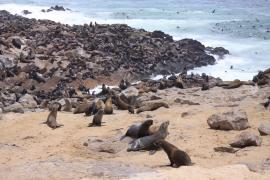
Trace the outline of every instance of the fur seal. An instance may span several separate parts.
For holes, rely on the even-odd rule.
[[[87,101],[88,100],[84,99],[83,103],[76,105],[78,106],[74,109],[73,114],[85,113],[86,109],[87,111],[90,105]]]
[[[72,106],[69,100],[68,99],[64,99],[65,103],[65,105],[63,107],[62,111],[64,111],[71,112],[72,110]]]
[[[144,105],[138,109],[136,113],[138,114],[145,111],[153,111],[161,107],[169,108],[168,104],[164,102],[154,102]]]
[[[158,148],[154,143],[161,139],[165,139],[167,137],[168,133],[169,120],[160,125],[159,130],[158,132],[153,134],[153,135],[142,137],[138,139],[137,139],[131,144],[130,148],[127,149],[128,152],[131,151],[150,150],[156,149]]]
[[[243,81],[242,83],[241,81],[237,79],[233,81],[226,86],[222,87],[225,89],[232,89],[237,88],[243,85]]]
[[[101,126],[103,116],[104,112],[104,110],[103,109],[99,109],[101,110],[97,110],[99,111],[94,115],[92,123],[89,124],[88,127],[99,126]]]
[[[58,102],[53,102],[49,104],[48,106],[49,112],[50,110],[51,112],[56,105],[58,107],[58,111],[61,111],[62,105]]]
[[[107,114],[113,114],[112,100],[111,96],[109,97],[108,98],[105,103],[104,113]]]
[[[128,110],[128,108],[129,104],[126,103],[118,96],[115,97],[116,105],[118,108],[119,109],[124,110]]]
[[[178,168],[180,166],[187,166],[192,165],[191,160],[191,159],[187,153],[179,149],[175,146],[168,142],[162,139],[160,140],[159,140],[155,143],[157,146],[162,148],[166,153],[170,161],[170,166]]]
[[[89,105],[88,109],[85,111],[85,115],[88,116],[90,116],[94,114],[94,115],[99,111],[97,110],[104,109],[105,107],[105,106],[104,102],[100,99],[99,99],[95,101],[90,105]]]
[[[56,120],[57,116],[57,113],[59,109],[59,104],[55,103],[52,105],[52,109],[47,118],[47,121],[45,122],[47,125],[53,129],[59,128],[59,127],[63,126],[62,124],[58,124]]]
[[[149,135],[148,131],[149,127],[153,124],[153,120],[149,119],[151,120],[146,120],[143,122],[139,124],[135,124],[130,127],[129,128],[124,136],[122,136],[120,140],[123,140],[125,137],[138,138],[142,137],[147,136]]]

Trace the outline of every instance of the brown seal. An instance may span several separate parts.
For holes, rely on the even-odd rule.
[[[88,100],[84,99],[83,103],[76,105],[78,106],[74,109],[73,114],[85,113],[86,109],[87,111],[90,105],[87,101]]]
[[[127,149],[127,151],[134,151],[147,150],[151,150],[159,148],[154,144],[154,143],[161,139],[165,139],[167,137],[168,133],[169,120],[160,125],[159,130],[158,132],[148,136],[142,137],[138,139],[137,139],[131,144],[130,148]]]
[[[124,110],[128,110],[128,108],[129,104],[128,104],[122,100],[119,96],[115,96],[116,105],[118,108],[119,109]]]
[[[241,81],[237,79],[233,81],[228,84],[228,85],[222,87],[225,89],[232,89],[237,88],[243,85],[243,81],[242,83]]]
[[[48,106],[49,112],[50,110],[51,112],[56,105],[58,107],[58,111],[61,111],[62,105],[58,102],[53,102],[49,104]]]
[[[105,103],[104,113],[107,114],[113,114],[113,110],[112,101],[111,95],[110,98],[109,96]]]
[[[168,142],[162,139],[160,140],[159,140],[155,143],[157,146],[162,148],[166,153],[170,161],[170,166],[178,168],[180,166],[188,166],[192,164],[189,155],[185,152],[181,150],[180,150],[175,146]]]
[[[61,124],[58,124],[56,120],[57,116],[57,113],[59,108],[59,104],[55,103],[54,103],[51,108],[52,109],[47,118],[47,121],[45,122],[47,125],[53,129],[55,129],[64,125]]]
[[[103,116],[104,112],[104,110],[103,109],[99,109],[101,110],[97,110],[99,111],[94,115],[92,123],[91,123],[87,126],[91,127],[96,126],[101,126]]]
[[[121,140],[128,136],[129,137],[134,138],[138,138],[142,137],[147,136],[149,135],[148,131],[149,127],[153,124],[153,120],[149,119],[151,120],[146,120],[143,122],[139,124],[135,124],[130,127],[129,128],[124,136],[122,136],[120,140]]]
[[[149,103],[145,105],[144,105],[138,109],[136,113],[138,114],[145,111],[153,111],[161,107],[169,108],[168,104],[164,102],[151,102],[153,103]]]
[[[71,112],[72,111],[72,107],[71,103],[68,99],[64,99],[65,103],[65,105],[63,107],[62,111],[64,111]]]

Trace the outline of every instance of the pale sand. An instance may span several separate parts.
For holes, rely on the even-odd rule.
[[[87,127],[93,117],[86,117],[82,114],[76,115],[59,111],[57,120],[65,126],[54,131],[42,123],[47,118],[48,112],[31,112],[23,114],[8,113],[3,115],[0,125],[0,179],[108,179],[132,178],[139,179],[262,179],[270,179],[270,171],[252,172],[244,165],[238,163],[261,164],[263,160],[270,157],[270,136],[263,136],[262,147],[247,147],[233,154],[216,152],[212,148],[220,146],[226,146],[241,131],[223,131],[211,130],[207,124],[207,118],[214,113],[237,109],[242,109],[247,112],[251,128],[246,130],[259,135],[257,129],[261,123],[270,120],[270,109],[265,110],[261,104],[270,93],[270,87],[260,89],[249,86],[244,86],[238,89],[226,90],[216,87],[208,91],[201,91],[197,88],[182,90],[173,88],[166,90],[158,91],[157,95],[164,98],[170,105],[170,109],[162,108],[155,111],[132,115],[125,111],[115,110],[113,115],[105,115],[103,119],[105,123],[102,127],[91,128]],[[166,120],[170,120],[169,133],[167,140],[188,153],[195,165],[190,167],[181,167],[177,169],[167,167],[169,160],[162,150],[151,156],[146,152],[126,152],[127,140],[118,143],[119,137],[124,134],[127,128],[132,124],[146,119],[146,115],[152,115],[156,126]],[[115,153],[98,152],[95,146],[90,143],[88,148],[82,144],[89,139],[99,139],[103,140],[114,139],[119,145],[119,152]],[[200,103],[200,105],[182,105],[173,102],[177,98],[186,99]],[[188,112],[187,117],[181,117],[182,112]],[[223,107],[236,104],[240,106],[236,107]]]

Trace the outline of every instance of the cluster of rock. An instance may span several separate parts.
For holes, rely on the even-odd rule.
[[[234,110],[236,111],[231,111],[227,112],[214,114],[207,119],[208,124],[211,129],[220,130],[235,130],[239,131],[244,130],[250,127],[248,120],[248,118],[246,112],[240,110],[238,111]],[[249,146],[260,146],[262,143],[262,139],[257,135],[251,132],[247,131],[245,131],[236,136],[234,140],[233,141],[229,143],[231,147],[236,148],[243,148]],[[270,126],[269,122],[268,122],[261,124],[262,125],[258,128],[258,132],[259,130],[261,136],[266,135],[270,135]],[[229,148],[230,147],[218,147],[214,149],[217,151],[235,153],[237,150]]]
[[[62,11],[71,10],[67,8],[66,9],[62,6],[55,5],[57,6],[53,6],[46,10],[44,9],[41,10],[41,12],[45,12],[44,13],[46,12],[57,11]]]
[[[205,47],[198,41],[189,39],[185,39],[178,41],[174,41],[172,37],[160,31],[148,32],[141,29],[135,29],[123,24],[106,25],[94,24],[77,25],[71,26],[62,24],[47,20],[28,19],[20,16],[12,15],[6,11],[0,11],[0,91],[1,97],[0,108],[6,107],[12,105],[19,109],[24,105],[19,102],[25,95],[28,102],[34,101],[26,108],[34,107],[45,99],[56,99],[66,97],[71,97],[77,94],[87,93],[94,79],[106,79],[115,75],[122,78],[125,74],[131,80],[137,80],[155,74],[167,74],[185,71],[192,68],[216,63],[214,57],[205,52]],[[178,81],[175,85],[181,87]],[[121,79],[115,79],[118,83]],[[171,81],[168,81],[169,88]],[[162,89],[163,84],[158,88]],[[54,7],[54,9],[59,9],[59,7]]]
[[[264,71],[259,71],[259,72],[255,77],[254,75],[253,81],[259,85],[260,86],[266,85],[270,85],[270,68],[268,69],[267,69]]]

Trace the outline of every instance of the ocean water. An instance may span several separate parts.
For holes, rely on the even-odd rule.
[[[157,30],[161,30],[173,36],[175,40],[186,38],[192,38],[201,41],[204,45],[213,47],[222,46],[229,50],[231,54],[222,59],[218,60],[216,65],[197,68],[189,72],[200,73],[206,73],[227,80],[232,80],[236,79],[247,80],[251,79],[259,70],[263,70],[270,67],[270,0],[172,0],[90,0],[68,0],[61,0],[57,1],[47,0],[0,0],[0,9],[9,11],[10,13],[22,15],[29,18],[48,19],[67,24],[81,24],[93,22],[112,24],[115,23],[124,23],[136,28],[142,28],[150,31]],[[70,11],[56,11],[45,13],[41,12],[41,9],[46,9],[55,5],[61,5],[72,10]],[[33,14],[25,15],[21,14],[23,10],[29,10]],[[230,66],[235,67],[230,70]]]

